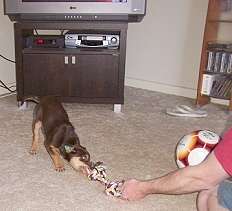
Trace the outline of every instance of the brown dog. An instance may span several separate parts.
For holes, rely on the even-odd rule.
[[[40,137],[39,134],[41,129],[44,135],[44,144],[46,149],[51,157],[55,167],[55,170],[60,171],[65,170],[63,162],[61,156],[69,162],[77,170],[90,165],[90,155],[86,148],[80,145],[79,139],[72,124],[70,123],[69,118],[61,103],[54,97],[50,96],[46,96],[41,98],[38,104],[36,105],[34,110],[32,127],[33,137],[31,149],[30,154],[36,154],[38,147]]]

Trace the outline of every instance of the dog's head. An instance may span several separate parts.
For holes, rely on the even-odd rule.
[[[67,158],[69,161],[73,158],[75,157],[79,159],[81,163],[82,162],[88,165],[90,161],[90,155],[86,148],[80,145],[75,145],[71,146],[69,145],[65,145],[65,150],[67,154]]]
[[[91,164],[90,159],[90,155],[86,148],[80,145],[75,145],[71,146],[69,145],[65,145],[65,148],[67,159],[70,163],[74,169],[78,170],[82,170],[86,168],[86,171],[88,167],[89,168]],[[83,172],[85,173],[87,172]]]

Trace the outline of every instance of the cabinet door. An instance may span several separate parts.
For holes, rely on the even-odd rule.
[[[87,54],[83,55],[79,54],[81,55],[76,55],[76,66],[72,70],[72,74],[71,84],[73,84],[72,90],[74,95],[76,94],[80,94],[80,97],[87,98],[112,98],[118,96],[118,91],[119,69],[119,54]],[[76,78],[79,78],[80,85],[76,83]]]
[[[24,95],[33,95],[37,96],[48,95],[55,95],[64,96],[68,95],[68,85],[67,70],[68,64],[65,64],[65,58],[63,55],[55,54],[23,54],[23,63],[24,85]]]

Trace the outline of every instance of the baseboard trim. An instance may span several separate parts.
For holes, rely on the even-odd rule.
[[[125,82],[126,85],[128,86],[145,89],[153,91],[161,92],[166,94],[170,94],[180,96],[191,98],[195,99],[197,94],[196,95],[196,90],[189,88],[178,86],[170,85],[156,82],[152,81],[138,79],[130,77],[126,77]]]
[[[130,77],[126,77],[125,80],[125,84],[128,86],[154,91],[160,92],[162,93],[174,95],[181,96],[189,98],[196,99],[197,93],[196,89],[193,89],[185,87],[170,85],[156,82],[152,81],[138,79]],[[226,105],[228,106],[229,105],[229,101],[228,100],[224,100],[212,98],[211,101],[211,102],[215,104]]]

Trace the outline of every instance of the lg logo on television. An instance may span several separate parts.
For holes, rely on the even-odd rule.
[[[70,6],[71,11],[72,9],[76,9],[78,8],[74,6]]]

